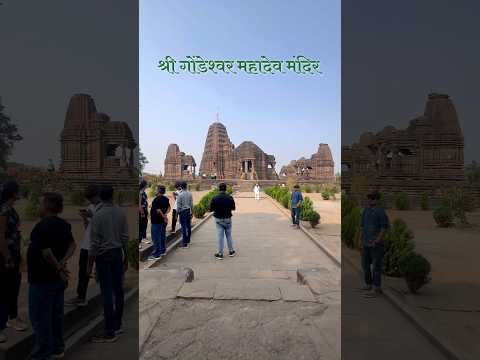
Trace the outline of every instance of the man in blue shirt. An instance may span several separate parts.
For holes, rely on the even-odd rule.
[[[300,211],[303,198],[302,194],[300,190],[300,185],[296,184],[292,193],[291,198],[291,208],[292,224],[296,229],[300,228]]]
[[[376,297],[382,293],[381,286],[381,279],[384,251],[384,237],[385,233],[389,227],[389,221],[388,216],[383,208],[377,206],[380,199],[380,194],[376,191],[367,195],[368,203],[368,207],[364,207],[361,220],[361,235],[363,247],[362,256],[362,266],[364,273],[365,286],[361,289],[367,291],[366,297]]]

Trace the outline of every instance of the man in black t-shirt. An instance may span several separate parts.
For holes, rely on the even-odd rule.
[[[60,194],[52,193],[44,194],[41,208],[42,220],[36,224],[31,234],[27,255],[29,287],[29,314],[35,337],[35,345],[30,359],[46,359],[52,357],[62,357],[64,352],[63,325],[64,303],[64,294],[69,276],[67,268],[67,261],[72,256],[76,246],[73,237],[70,224],[57,216],[63,211],[63,199]]]
[[[232,223],[231,219],[232,215],[232,210],[235,210],[235,202],[232,196],[226,193],[227,186],[224,182],[218,185],[220,193],[211,199],[210,210],[214,213],[213,216],[215,217],[218,240],[218,252],[214,255],[216,259],[221,260],[223,259],[224,242],[224,237],[227,237],[227,245],[229,249],[229,256],[232,257],[236,255],[236,251],[234,249],[233,241],[231,233],[232,229]]]
[[[169,199],[164,195],[166,191],[165,186],[161,185],[157,187],[157,193],[152,203],[151,210],[151,236],[154,248],[152,254],[149,258],[149,260],[159,259],[165,255],[166,255],[166,239],[167,215],[170,210],[170,206]]]

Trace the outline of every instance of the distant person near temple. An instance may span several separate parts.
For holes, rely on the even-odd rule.
[[[129,236],[127,217],[121,208],[113,204],[114,190],[112,186],[105,185],[100,188],[100,196],[101,202],[91,221],[92,226],[89,259],[88,274],[91,274],[94,262],[103,300],[104,314],[104,332],[92,338],[92,342],[99,343],[107,343],[116,342],[118,335],[123,333],[122,323],[124,304],[124,275],[128,268],[127,247]]]
[[[193,214],[193,198],[192,194],[188,191],[188,187],[186,182],[181,182],[177,185],[178,190],[177,203],[177,210],[182,230],[182,244],[181,248],[186,249],[189,247],[191,235],[191,221]]]
[[[367,194],[368,206],[363,209],[361,220],[361,234],[363,247],[362,256],[362,266],[364,274],[364,285],[361,290],[367,291],[366,297],[376,297],[382,293],[381,284],[382,267],[384,254],[384,237],[385,233],[389,227],[389,219],[384,209],[378,206],[380,195],[377,191]]]
[[[62,195],[55,193],[46,193],[41,204],[41,212],[42,220],[36,224],[31,234],[27,255],[29,286],[29,315],[35,338],[35,343],[31,356],[31,360],[39,360],[63,357],[65,348],[64,339],[64,294],[70,274],[67,268],[67,263],[75,251],[76,246],[70,224],[58,216],[63,210],[63,200]]]
[[[254,186],[254,192],[255,198],[256,200],[260,200],[260,187],[258,183]]]
[[[19,197],[19,185],[14,181],[8,181],[3,185],[0,197],[0,248],[1,252],[0,261],[0,279],[2,286],[2,290],[0,293],[0,343],[7,341],[7,337],[4,331],[6,327],[11,327],[18,331],[24,331],[28,328],[24,322],[18,318],[18,299],[22,277],[20,267],[22,261],[21,252],[20,218],[14,207]]]
[[[142,241],[146,241],[147,237],[148,219],[148,197],[146,193],[146,189],[149,184],[144,180],[142,180],[139,186],[140,190],[139,199],[139,248],[142,249]]]
[[[294,187],[291,197],[291,208],[292,226],[297,227],[295,228],[300,228],[300,215],[301,205],[303,201],[303,197],[298,184],[297,183]]]
[[[100,205],[99,187],[96,185],[89,185],[85,190],[85,197],[89,203],[88,208],[79,210],[79,214],[82,219],[85,229],[83,238],[80,245],[80,249],[77,290],[77,297],[70,300],[66,301],[66,305],[71,306],[88,306],[87,293],[90,276],[88,273],[88,263],[91,240],[91,221],[93,217]]]
[[[214,255],[216,259],[221,260],[223,259],[224,243],[224,239],[226,236],[229,252],[229,256],[232,257],[236,255],[236,250],[235,252],[232,236],[232,211],[235,210],[235,202],[232,196],[226,193],[227,186],[224,182],[218,185],[220,193],[211,199],[210,209],[213,213],[216,223],[218,242],[218,252]]]
[[[170,206],[169,199],[165,196],[166,190],[165,186],[159,185],[157,188],[157,193],[152,203],[151,210],[151,235],[153,243],[153,251],[148,260],[152,261],[160,258],[166,255],[166,229],[168,221],[167,215],[170,210]]]

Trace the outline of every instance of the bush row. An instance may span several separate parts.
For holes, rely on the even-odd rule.
[[[309,221],[312,227],[317,226],[320,222],[320,214],[316,211],[314,209],[312,200],[308,197],[305,196],[300,209],[300,219],[303,221]],[[291,193],[287,187],[283,187],[276,185],[265,189],[265,193],[274,199],[287,209],[291,209]]]

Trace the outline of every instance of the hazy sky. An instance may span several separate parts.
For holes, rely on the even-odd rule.
[[[428,92],[448,93],[456,107],[465,140],[465,161],[480,160],[478,93],[480,81],[480,49],[478,45],[480,30],[480,3],[476,1],[460,0],[440,0],[433,2],[413,0],[395,1],[374,0],[365,2],[354,0],[343,0],[342,5],[342,143],[347,144],[357,140],[363,131],[378,131],[390,124],[400,128],[406,128],[410,120],[423,113]]]
[[[128,122],[136,139],[138,135],[138,10],[134,1],[128,0],[102,1],[90,0],[67,2],[62,0],[40,1],[14,0],[0,6],[0,94],[7,113],[18,126],[23,139],[15,147],[11,160],[31,165],[46,166],[50,157],[58,164],[60,157],[60,137],[69,100],[73,94],[80,92],[92,95],[99,111],[109,114],[112,120]]]
[[[278,169],[292,160],[303,156],[309,157],[317,150],[319,143],[329,143],[334,157],[336,170],[340,167],[340,1],[325,0],[279,1],[275,0],[259,1],[252,0],[227,2],[209,1],[141,0],[140,6],[140,137],[142,150],[149,160],[146,172],[163,173],[163,164],[168,144],[177,143],[182,151],[193,155],[199,167],[208,126],[215,121],[217,111],[222,123],[226,126],[231,140],[236,146],[247,139],[253,141],[267,153],[275,155]],[[318,76],[298,75],[294,73],[269,75],[223,74],[194,75],[187,73],[172,75],[157,68],[158,61],[168,55],[180,60],[189,55],[197,55],[210,59],[245,60],[258,58],[262,55],[275,59],[286,60],[297,54],[320,60],[323,74]]]

